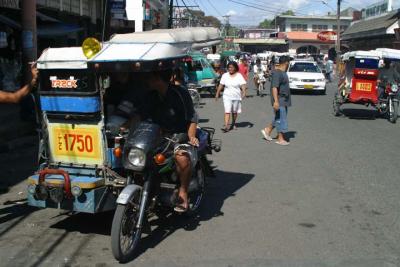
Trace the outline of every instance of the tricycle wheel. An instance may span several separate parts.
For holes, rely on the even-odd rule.
[[[118,261],[122,263],[127,262],[131,260],[135,257],[136,249],[139,243],[141,236],[141,229],[136,227],[137,222],[139,215],[139,193],[137,197],[136,197],[126,205],[118,204],[117,208],[115,212],[112,224],[111,235],[111,244],[112,252],[114,256]]]
[[[333,101],[333,112],[334,116],[336,116],[337,117],[342,115],[342,113],[340,109],[341,105],[338,99],[338,94],[336,94]]]
[[[190,216],[188,217],[195,215],[198,211],[203,199],[205,192],[206,181],[205,180],[205,174],[201,166],[201,164],[198,164],[196,170],[196,176],[198,177],[194,177],[191,179],[196,179],[197,185],[197,190],[193,191],[194,192],[189,193],[189,208],[185,215]]]
[[[391,107],[389,107],[390,112],[389,113],[389,121],[392,123],[396,123],[398,116],[398,109],[399,103],[396,101],[392,101],[394,100],[390,101]]]

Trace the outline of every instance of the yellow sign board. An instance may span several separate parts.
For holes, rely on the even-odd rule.
[[[371,92],[372,90],[372,84],[370,83],[356,83],[356,90],[359,91]]]
[[[62,124],[54,123],[49,125],[49,136],[51,156],[54,162],[74,163],[78,164],[101,165],[103,164],[104,154],[103,138],[102,137],[100,125],[67,124]]]

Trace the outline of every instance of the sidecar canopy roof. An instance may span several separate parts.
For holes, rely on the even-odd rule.
[[[377,48],[376,51],[380,53],[381,58],[385,58],[395,60],[400,60],[400,50],[387,48]]]
[[[373,51],[354,51],[345,53],[342,57],[343,60],[346,61],[350,60],[350,58],[364,58],[379,59],[381,55],[381,53],[377,51],[371,50]]]
[[[91,63],[102,62],[152,61],[165,60],[177,58],[181,58],[187,56],[190,51],[220,43],[221,39],[218,28],[206,28],[198,27],[196,28],[166,29],[148,31],[139,33],[119,34],[115,35],[105,44],[103,48],[94,58],[90,60]]]
[[[37,62],[38,69],[87,69],[87,59],[84,55],[81,47],[68,47],[66,48],[48,48],[42,53]]]

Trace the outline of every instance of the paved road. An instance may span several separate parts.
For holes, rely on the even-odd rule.
[[[172,215],[165,219],[153,221],[153,234],[143,239],[141,255],[128,266],[366,266],[400,266],[400,176],[399,171],[400,127],[381,119],[373,119],[374,112],[358,106],[348,106],[346,112],[349,117],[336,118],[331,115],[331,104],[334,87],[329,86],[327,95],[293,95],[293,107],[289,110],[290,147],[283,147],[261,140],[260,130],[271,118],[271,109],[268,96],[263,98],[254,96],[245,100],[238,130],[223,134],[218,131],[217,136],[223,139],[223,151],[212,157],[213,163],[217,168],[217,178],[210,181],[207,198],[198,217],[189,220]],[[12,170],[6,173],[15,176],[15,184],[9,192],[0,196],[0,266],[116,266],[110,250],[110,229],[112,214],[67,216],[56,210],[37,210],[27,208],[23,201],[25,193],[20,194],[25,188],[22,178],[32,167],[30,163],[34,154],[32,147],[0,155],[0,167]],[[212,99],[206,99],[200,111],[203,125],[221,128],[223,115],[222,102],[217,103]],[[256,94],[250,89],[251,96]],[[23,202],[13,202],[19,199]]]

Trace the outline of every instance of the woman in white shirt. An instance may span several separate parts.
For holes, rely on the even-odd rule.
[[[225,111],[224,122],[225,122],[224,127],[221,131],[226,132],[236,128],[235,124],[237,119],[238,113],[241,113],[241,105],[242,99],[246,94],[246,82],[242,75],[238,72],[239,68],[237,62],[229,62],[227,66],[229,72],[223,74],[215,97],[217,101],[221,92],[224,88],[223,99],[224,107]],[[230,128],[228,127],[231,117],[232,113],[232,123]]]

